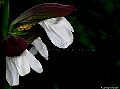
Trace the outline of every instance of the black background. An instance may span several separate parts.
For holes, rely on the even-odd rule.
[[[70,48],[64,49],[60,49],[56,47],[52,44],[44,31],[45,30],[41,30],[41,34],[40,36],[47,47],[49,51],[49,59],[48,61],[43,58],[40,54],[37,54],[36,57],[41,63],[43,67],[44,71],[43,73],[39,74],[31,70],[30,74],[27,75],[23,77],[20,77],[20,84],[17,86],[11,88],[14,89],[22,89],[31,88],[33,87],[34,89],[38,88],[43,89],[55,89],[55,85],[57,85],[59,89],[90,89],[88,88],[95,89],[101,89],[101,87],[110,86],[115,86],[119,87],[120,85],[120,66],[116,64],[119,62],[120,58],[119,49],[120,51],[119,45],[120,47],[119,40],[119,31],[115,29],[115,27],[119,28],[119,9],[115,8],[114,9],[112,14],[107,14],[100,2],[96,0],[65,0],[49,0],[51,1],[45,0],[44,1],[38,0],[11,0],[10,3],[10,22],[22,13],[31,7],[40,3],[47,2],[58,2],[64,4],[69,4],[75,6],[76,10],[76,11],[65,17],[69,20],[70,20],[70,16],[75,17],[76,17],[78,22],[79,22],[87,29],[95,35],[94,37],[90,38],[89,39],[93,45],[97,48],[94,48],[90,49],[89,46],[83,43],[79,40],[80,36],[79,29],[75,28],[79,26],[78,25],[73,23],[72,25],[75,29],[74,28],[75,32],[73,33],[74,37],[74,41],[73,44],[68,47]],[[106,18],[102,18],[90,12],[89,10],[91,10],[94,12],[98,13],[104,17]],[[101,34],[100,31],[102,31],[107,34],[105,39],[103,39]],[[41,27],[38,27],[34,26],[35,29],[39,29]],[[116,22],[115,26],[114,22]]]

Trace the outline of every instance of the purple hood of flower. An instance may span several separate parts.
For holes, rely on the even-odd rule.
[[[21,54],[25,49],[27,49],[28,46],[25,40],[25,39],[22,38],[18,36],[11,35],[3,39],[2,44],[3,50],[5,54],[5,55],[10,57],[13,56],[17,56]]]

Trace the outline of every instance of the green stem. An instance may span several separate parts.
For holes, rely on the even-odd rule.
[[[3,13],[2,26],[2,37],[4,38],[8,35],[9,29],[8,30],[9,26],[8,27],[9,23],[9,0],[4,0]],[[7,82],[5,79],[4,89],[11,89],[11,87]]]
[[[3,16],[2,29],[2,35],[4,39],[8,34],[8,30],[9,16],[9,0],[4,0],[4,5],[3,12]]]
[[[12,89],[10,85],[9,87],[9,85],[6,81],[5,84],[4,89]]]

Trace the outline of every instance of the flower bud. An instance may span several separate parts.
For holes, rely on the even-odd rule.
[[[6,56],[10,57],[14,56],[18,56],[23,52],[25,51],[23,50],[26,50],[28,46],[26,41],[24,40],[26,39],[24,39],[19,36],[18,36],[11,35],[3,39],[2,44],[3,50]]]

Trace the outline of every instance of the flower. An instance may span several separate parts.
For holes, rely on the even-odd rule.
[[[72,32],[74,32],[73,28],[69,22],[63,17],[57,17],[55,18],[47,19],[39,22],[38,24],[40,24],[45,30],[52,43],[56,46],[60,48],[67,48],[71,43],[72,45],[73,40],[73,36]],[[34,45],[30,50],[31,53],[32,51],[33,55],[37,54],[37,49],[41,55],[47,59],[48,59],[48,52],[46,46],[42,41],[39,36],[38,38],[33,41],[32,44]]]
[[[22,76],[24,76],[30,72],[30,67],[34,70],[39,73],[42,73],[43,71],[42,65],[40,63],[33,55],[32,53],[27,50],[27,45],[26,41],[22,38],[18,36],[14,36],[13,35],[6,37],[2,42],[3,47],[4,51],[4,52],[6,55],[6,78],[9,84],[9,85],[14,86],[19,84],[19,75]]]
[[[39,73],[42,73],[43,71],[42,65],[40,63],[35,57],[34,55],[36,55],[38,51],[47,61],[48,59],[48,51],[46,46],[42,41],[40,37],[37,38],[31,43],[33,46],[28,52],[27,48],[28,46],[25,40],[22,38],[18,36],[11,35],[7,37],[2,41],[3,48],[6,56],[6,78],[9,84],[9,85],[14,86],[19,84],[19,76],[24,76],[30,72],[30,67],[34,70]],[[73,40],[73,36],[72,32],[74,32],[73,28],[72,27],[68,21],[63,17],[57,17],[55,18],[47,19],[39,22],[39,23],[45,30],[52,43],[56,46],[60,48],[67,48],[71,43],[72,45]]]

